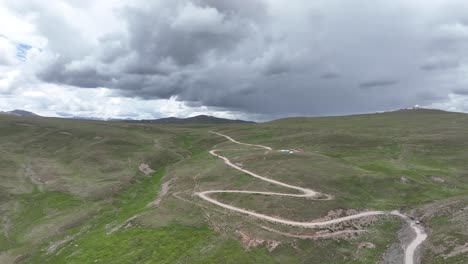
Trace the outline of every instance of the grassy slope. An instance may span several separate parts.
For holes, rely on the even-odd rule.
[[[256,250],[244,255],[242,245],[231,237],[223,237],[209,228],[203,221],[192,225],[173,223],[157,228],[136,223],[134,228],[107,234],[110,230],[136,215],[142,215],[155,209],[145,206],[155,199],[167,166],[177,161],[202,152],[202,148],[211,146],[210,138],[193,145],[195,135],[180,127],[159,128],[151,126],[85,121],[7,117],[0,118],[1,169],[1,187],[3,191],[1,197],[2,215],[7,220],[3,222],[0,239],[0,262],[5,263],[16,261],[28,263],[86,263],[94,261],[104,263],[172,263],[177,260],[181,262],[218,263],[221,259],[229,263],[250,262],[272,262],[265,250]],[[152,177],[144,177],[135,172],[140,162],[148,162],[152,168],[160,168]],[[52,243],[65,240],[52,255],[46,253]],[[73,241],[65,241],[72,236]],[[192,126],[198,128],[205,126]]]
[[[154,200],[154,190],[158,189],[161,178],[165,172],[160,172],[134,185],[124,192],[117,196],[114,203],[103,208],[98,216],[91,220],[89,230],[79,232],[74,241],[63,246],[59,255],[38,254],[27,262],[34,263],[86,263],[90,261],[97,263],[161,263],[190,262],[195,257],[200,259],[201,263],[206,263],[209,258],[217,260],[212,263],[217,263],[221,258],[230,258],[231,263],[238,263],[251,258],[265,258],[264,253],[247,255],[241,254],[242,248],[238,242],[227,239],[220,239],[215,232],[209,229],[207,225],[190,226],[178,224],[171,224],[158,228],[146,227],[137,223],[135,227],[110,234],[106,234],[110,229],[109,225],[114,226],[124,222],[130,217],[137,214],[141,214],[149,210],[145,205]],[[208,250],[204,249],[209,246]]]
[[[239,161],[246,161],[247,167],[276,179],[293,181],[304,186],[314,187],[322,191],[334,194],[338,200],[322,205],[301,201],[282,199],[264,199],[260,197],[244,197],[234,196],[226,198],[231,203],[247,206],[259,211],[305,220],[314,215],[319,216],[334,208],[403,209],[407,211],[443,200],[468,194],[468,166],[466,162],[468,155],[468,115],[462,114],[428,110],[414,110],[371,115],[363,115],[344,117],[310,118],[292,118],[264,124],[259,127],[248,129],[230,129],[220,130],[240,140],[273,146],[277,149],[303,148],[307,154],[284,156],[273,155],[265,160],[259,155],[246,156]],[[456,245],[462,245],[468,241],[462,225],[446,220],[437,222],[436,232],[444,234],[444,230],[463,233],[464,235],[451,245],[445,245],[448,251]],[[453,263],[460,263],[467,260],[466,253],[453,258]],[[427,264],[435,253],[431,247],[425,251]],[[284,203],[284,208],[277,210],[275,204]],[[451,263],[452,258],[444,259],[445,263]],[[293,173],[284,173],[287,167]],[[272,163],[279,165],[271,168]],[[402,177],[407,181],[402,183]],[[449,214],[443,217],[453,217]]]
[[[209,129],[224,132],[239,140],[270,145],[277,149],[303,148],[306,153],[299,155],[272,154],[266,157],[258,152],[226,151],[226,155],[249,168],[270,177],[318,189],[336,196],[336,201],[320,203],[295,199],[268,199],[252,196],[222,196],[224,200],[256,210],[285,217],[305,220],[317,218],[336,208],[414,209],[424,207],[443,199],[456,199],[467,192],[468,184],[466,158],[468,117],[463,114],[421,110],[416,111],[344,117],[289,119],[259,125],[201,126],[146,126],[129,124],[42,119],[17,119],[0,116],[0,152],[0,167],[2,208],[10,217],[8,237],[0,235],[0,248],[15,256],[29,250],[31,256],[25,262],[38,263],[87,263],[96,260],[101,263],[375,263],[394,240],[400,223],[392,218],[370,226],[367,235],[348,241],[297,241],[263,231],[257,226],[263,223],[204,204],[191,196],[194,190],[218,188],[276,189],[270,186],[235,172],[207,153],[216,143],[225,148],[239,148],[207,133]],[[463,225],[435,218],[426,222],[434,231],[434,244],[444,246],[443,237],[463,232]],[[281,241],[281,245],[270,254],[264,246],[245,252],[235,231],[241,231],[255,238]],[[150,209],[144,206],[154,199],[161,182],[173,178],[178,179],[158,209]],[[136,166],[144,160],[160,171],[149,178],[135,177]],[[48,244],[73,235],[74,241],[60,246],[57,253],[45,254]],[[135,227],[106,235],[108,231],[135,214],[140,216],[131,222]],[[21,169],[26,163],[37,175],[53,175],[48,184],[31,181],[31,173]],[[369,240],[377,246],[373,249],[358,249],[358,244]],[[425,252],[425,264],[434,260],[434,250],[429,247]],[[465,255],[445,259],[446,263],[463,263]],[[269,225],[275,228],[294,233],[302,230]],[[453,219],[454,210],[438,218]],[[466,237],[458,235],[457,243],[466,242]],[[443,183],[435,181],[432,175],[444,179]],[[455,245],[444,245],[449,252]],[[162,168],[167,165],[167,174],[163,174]],[[56,230],[51,234],[43,235],[48,230]],[[401,182],[402,175],[407,179],[406,183]],[[175,198],[174,193],[186,202]]]
[[[76,227],[80,227],[105,208],[107,202],[115,203],[114,196],[127,188],[138,179],[137,168],[140,163],[147,162],[154,168],[161,168],[182,158],[187,152],[180,148],[174,148],[171,142],[174,135],[166,130],[143,126],[114,123],[38,118],[26,118],[7,116],[0,116],[0,187],[2,191],[0,197],[1,222],[0,229],[0,261],[11,260],[9,256],[22,255],[31,251],[50,237],[56,236]],[[151,189],[146,195],[153,198],[155,189]]]
[[[466,165],[468,142],[468,115],[420,110],[412,112],[399,112],[375,115],[305,119],[289,119],[262,125],[262,129],[254,129],[234,131],[225,131],[236,137],[252,142],[259,142],[272,145],[277,149],[302,148],[312,154],[287,157],[270,156],[272,162],[293,163],[297,170],[297,177],[307,184],[312,179],[320,178],[321,188],[344,194],[343,201],[351,206],[384,209],[412,206],[466,193],[468,186],[468,169]],[[256,169],[265,170],[269,162],[258,163]],[[441,178],[446,182],[440,183],[433,180],[433,176]],[[405,184],[400,180],[403,175],[408,180]],[[290,175],[278,175],[278,177],[287,177]]]

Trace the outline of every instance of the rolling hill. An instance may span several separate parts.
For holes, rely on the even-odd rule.
[[[263,214],[298,221],[331,219],[370,210],[398,210],[420,221],[429,235],[419,253],[422,263],[465,263],[468,259],[466,224],[468,217],[468,155],[468,114],[420,109],[341,117],[291,118],[259,124],[215,124],[203,126],[164,124],[91,121],[0,115],[0,207],[2,219],[0,223],[0,263],[300,263],[392,263],[402,259],[401,244],[411,236],[404,221],[393,217],[373,217],[316,230],[312,230],[269,222],[221,208],[197,197],[196,192],[214,190],[244,190],[270,192],[291,192],[282,187],[265,182],[233,169],[208,152],[214,148],[240,167],[278,181],[332,195],[333,199],[321,201],[288,197],[227,193],[211,194],[218,201]],[[272,151],[234,143],[208,131],[223,133],[238,141],[272,147]],[[331,238],[318,238],[333,231],[364,231]],[[289,153],[276,150],[297,150]]]
[[[138,123],[162,124],[220,124],[243,124],[254,123],[256,122],[241,120],[236,120],[221,118],[205,115],[200,115],[192,117],[186,118],[181,118],[171,117],[158,119],[146,120],[123,120],[127,122]]]

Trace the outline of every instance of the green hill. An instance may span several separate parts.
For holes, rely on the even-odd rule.
[[[280,234],[313,235],[315,231],[273,224],[221,209],[196,198],[193,193],[201,190],[228,189],[266,191],[284,191],[281,187],[273,186],[236,171],[208,153],[213,148],[226,149],[221,153],[248,169],[271,178],[334,195],[335,199],[328,201],[231,194],[216,195],[217,199],[233,205],[274,216],[301,221],[307,221],[350,210],[400,210],[421,220],[430,235],[421,252],[423,263],[465,263],[468,259],[465,246],[468,241],[466,230],[468,191],[468,114],[421,109],[339,117],[291,118],[260,124],[215,124],[202,126],[91,121],[0,115],[0,263],[296,263],[376,263],[398,251],[401,220],[387,217],[374,219],[349,228],[365,228],[367,233],[349,238],[312,240],[288,237]],[[246,146],[235,145],[207,131],[221,132],[243,142],[267,145],[277,149],[302,149],[294,154],[253,150]],[[138,170],[143,163],[155,171],[146,175]],[[147,206],[158,199],[158,193],[162,196],[157,206]],[[265,227],[281,232],[270,232]]]

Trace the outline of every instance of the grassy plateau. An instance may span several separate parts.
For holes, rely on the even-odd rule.
[[[404,223],[397,218],[378,217],[346,227],[367,230],[359,235],[326,239],[307,239],[283,235],[310,236],[321,230],[308,230],[266,222],[217,207],[194,196],[197,191],[230,189],[239,190],[291,192],[281,187],[264,182],[232,169],[208,152],[212,149],[222,149],[220,153],[247,169],[269,178],[333,195],[334,200],[324,201],[285,197],[233,194],[212,195],[219,201],[260,213],[298,221],[308,221],[350,211],[381,210],[399,210],[420,220],[429,236],[419,252],[422,263],[468,263],[468,114],[420,109],[341,117],[291,118],[259,124],[188,124],[182,125],[89,121],[0,115],[0,263],[391,263],[401,255],[400,240],[404,240]],[[243,142],[271,146],[275,151],[268,152],[234,144],[208,131],[217,131]],[[153,170],[145,174],[138,169],[144,163]],[[277,151],[283,149],[302,149],[293,154]]]

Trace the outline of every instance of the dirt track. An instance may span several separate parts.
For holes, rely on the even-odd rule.
[[[325,221],[318,221],[302,222],[284,219],[263,214],[226,204],[209,197],[210,194],[221,193],[231,193],[254,194],[273,196],[302,197],[310,199],[321,200],[333,199],[333,195],[324,194],[308,189],[267,178],[233,164],[229,159],[217,153],[218,150],[211,150],[209,153],[223,160],[225,164],[235,169],[254,177],[267,182],[295,190],[301,192],[300,194],[271,192],[262,192],[239,190],[213,190],[196,192],[195,195],[208,202],[229,210],[252,216],[257,218],[276,223],[304,228],[316,228],[347,221],[367,216],[384,215],[391,215],[399,217],[410,224],[412,230],[416,233],[416,237],[407,245],[404,245],[405,259],[404,264],[415,264],[415,253],[418,247],[427,237],[423,227],[412,220],[407,216],[398,211],[367,211],[353,215],[348,216]],[[244,143],[237,141],[226,135],[215,132],[209,132],[224,137],[230,141],[237,144],[254,147],[258,149],[264,149],[268,151],[274,150],[267,146]]]

